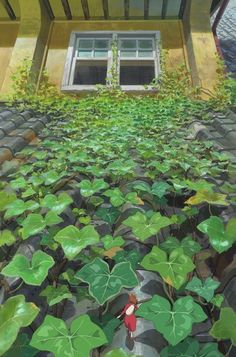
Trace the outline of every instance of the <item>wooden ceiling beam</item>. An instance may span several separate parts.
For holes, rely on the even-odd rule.
[[[149,17],[149,0],[144,0],[144,19],[146,19],[146,21]]]
[[[89,10],[88,1],[86,0],[81,0],[81,2],[84,14],[85,19],[88,20],[90,19],[90,14]]]
[[[187,0],[181,0],[180,8],[178,16],[180,20],[181,19],[182,19],[186,8]]]
[[[49,0],[44,0],[43,3],[45,7],[50,19],[53,20],[55,19],[55,17],[51,6]]]
[[[124,0],[124,5],[125,15],[125,19],[128,20],[129,20],[129,13],[130,5],[129,0]]]
[[[8,15],[11,20],[16,20],[16,16],[13,9],[10,4],[8,0],[3,0],[2,2],[4,7],[7,12]]]
[[[166,17],[167,10],[168,4],[168,0],[163,0],[162,9],[162,16],[161,14],[162,19],[165,19]]]
[[[72,20],[72,16],[70,8],[68,1],[69,0],[61,0],[62,4],[62,5],[64,9],[65,14],[68,20]]]
[[[108,0],[101,0],[103,1],[103,5],[104,17],[106,20],[109,18],[109,11]]]

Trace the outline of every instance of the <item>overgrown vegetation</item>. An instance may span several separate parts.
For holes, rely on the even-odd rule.
[[[154,328],[166,339],[166,346],[160,353],[161,357],[188,355],[222,357],[217,344],[218,340],[229,340],[235,345],[235,312],[224,304],[224,296],[217,291],[220,284],[213,262],[225,252],[230,252],[235,241],[236,218],[224,220],[227,209],[235,200],[230,194],[235,188],[235,167],[226,155],[217,152],[212,143],[189,139],[187,129],[194,114],[206,118],[211,105],[220,109],[229,104],[229,93],[208,102],[201,101],[197,93],[186,87],[189,80],[183,67],[181,72],[163,73],[163,88],[155,95],[143,97],[129,97],[117,90],[108,91],[103,88],[96,94],[79,100],[58,94],[50,84],[46,73],[36,96],[29,85],[23,71],[15,75],[15,93],[12,103],[19,102],[20,108],[32,108],[40,112],[54,115],[51,123],[44,132],[45,138],[38,146],[22,150],[16,161],[3,164],[0,198],[1,229],[0,238],[1,279],[4,301],[0,310],[0,356],[35,356],[40,351],[50,351],[57,357],[67,356],[88,357],[91,350],[96,356],[113,357],[135,357],[121,350],[107,351],[121,322],[116,317],[121,312],[111,310],[112,302],[119,299],[121,292],[134,289],[138,298],[140,286],[138,270],[154,271],[163,281],[149,300],[142,302],[136,314],[138,318],[152,321]],[[192,331],[192,327],[206,321],[212,326],[208,332],[216,341],[200,346]],[[75,315],[71,324],[68,320],[68,300],[80,309],[85,298],[90,307],[88,313]],[[218,187],[218,180],[229,181]],[[232,322],[232,328],[227,328],[229,318]],[[219,90],[229,91],[227,85]]]

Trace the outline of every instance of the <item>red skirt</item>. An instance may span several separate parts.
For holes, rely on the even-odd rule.
[[[137,320],[135,315],[133,314],[131,315],[125,315],[124,322],[125,325],[127,329],[131,332],[137,331],[136,330],[136,326]]]

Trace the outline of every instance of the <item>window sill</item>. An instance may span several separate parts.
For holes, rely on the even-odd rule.
[[[73,85],[69,86],[63,86],[61,87],[61,91],[67,93],[72,93],[93,92],[99,90],[99,88],[93,85]],[[119,87],[122,91],[127,92],[155,92],[158,90],[157,89],[150,86],[136,85],[138,86],[128,85],[123,85]],[[107,87],[104,86],[104,88],[105,88],[109,89],[108,85]]]

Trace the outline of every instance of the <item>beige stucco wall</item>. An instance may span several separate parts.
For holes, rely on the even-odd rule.
[[[5,74],[8,67],[11,59],[12,53],[17,37],[19,29],[19,23],[12,23],[8,22],[4,23],[0,23],[0,76],[0,89],[4,80]]]
[[[161,32],[162,46],[163,49],[168,49],[169,53],[168,64],[173,67],[173,68],[179,64],[188,62],[185,55],[182,31],[182,22],[178,20],[171,20],[139,21],[134,21],[69,21],[54,22],[52,29],[48,47],[48,51],[46,61],[46,68],[49,74],[51,80],[59,89],[61,85],[70,37],[72,31],[100,31],[104,30],[111,31],[121,31],[140,30],[159,31]]]

